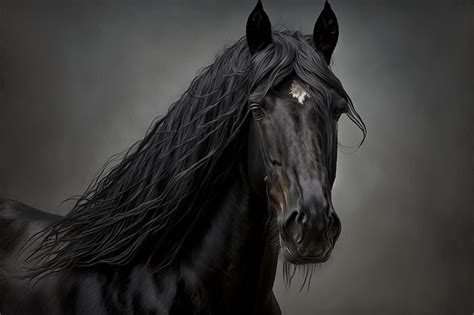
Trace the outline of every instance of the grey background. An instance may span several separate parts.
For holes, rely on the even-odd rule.
[[[317,269],[309,292],[298,293],[299,279],[288,289],[284,288],[281,273],[277,275],[275,291],[285,314],[472,314],[474,310],[474,174],[473,153],[474,86],[472,77],[474,49],[474,1],[351,1],[333,0],[332,4],[340,22],[341,35],[334,57],[334,70],[343,83],[368,126],[368,139],[354,154],[341,153],[338,162],[338,175],[333,192],[335,206],[343,222],[343,233],[330,261]],[[200,68],[210,63],[219,49],[234,42],[242,35],[253,1],[0,1],[0,194],[52,212],[64,213],[70,205],[58,206],[66,197],[81,193],[108,157],[127,148],[143,136],[153,117],[164,113],[169,104],[182,93]],[[267,1],[265,6],[273,23],[310,33],[323,1]],[[340,142],[354,145],[360,136],[347,121],[341,121]]]

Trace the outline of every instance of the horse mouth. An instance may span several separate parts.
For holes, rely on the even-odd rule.
[[[289,263],[297,265],[312,264],[324,263],[329,259],[332,252],[332,246],[328,246],[324,249],[320,250],[318,253],[312,254],[314,253],[308,254],[292,246],[281,244],[281,251],[284,258]]]

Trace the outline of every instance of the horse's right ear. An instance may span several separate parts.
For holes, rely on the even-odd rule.
[[[324,7],[317,20],[314,27],[313,34],[313,42],[316,49],[318,51],[323,55],[328,65],[330,63],[331,57],[336,46],[338,38],[339,32],[339,28],[336,16],[334,12],[329,4],[327,0],[325,1]]]
[[[272,42],[272,37],[271,24],[269,19],[263,8],[261,1],[262,0],[258,0],[257,4],[249,16],[246,27],[246,37],[249,49],[252,55],[257,52],[263,49],[267,46]]]

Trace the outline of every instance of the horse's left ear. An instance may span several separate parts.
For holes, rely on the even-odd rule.
[[[339,29],[337,20],[336,16],[328,2],[326,0],[324,7],[317,20],[314,27],[313,34],[313,42],[315,47],[324,57],[327,63],[329,64],[331,59],[332,54],[336,46],[338,38],[339,33]]]
[[[246,28],[246,37],[249,49],[252,55],[258,51],[262,50],[272,42],[272,38],[271,23],[268,16],[263,9],[263,4],[262,6],[261,0],[258,0],[257,5],[250,14],[247,21]]]

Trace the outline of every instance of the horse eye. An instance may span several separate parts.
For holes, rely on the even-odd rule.
[[[258,120],[264,118],[265,114],[263,110],[260,106],[260,105],[255,103],[250,106],[250,109],[254,118],[254,119]]]

